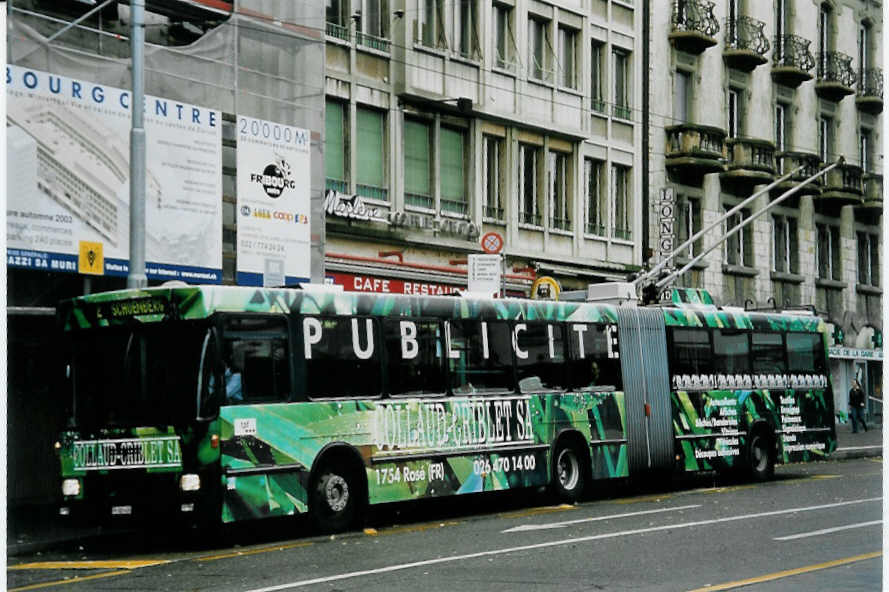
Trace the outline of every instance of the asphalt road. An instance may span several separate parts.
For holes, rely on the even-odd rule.
[[[779,467],[776,480],[762,484],[722,482],[702,478],[666,491],[604,491],[576,506],[560,506],[540,496],[500,495],[427,504],[392,506],[374,515],[367,530],[333,537],[308,537],[304,520],[252,524],[229,533],[231,540],[193,543],[159,534],[132,533],[51,554],[16,558],[6,571],[9,590],[51,589],[56,591],[141,590],[270,592],[280,590],[455,592],[535,590],[546,591],[613,590],[653,591],[778,590],[881,590],[882,538],[882,462],[878,458]]]

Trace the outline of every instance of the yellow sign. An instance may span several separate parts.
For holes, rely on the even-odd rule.
[[[548,276],[541,276],[535,280],[531,288],[531,298],[537,300],[559,300],[560,287],[559,283],[553,278]]]
[[[103,275],[104,269],[104,264],[103,247],[102,243],[82,241],[80,241],[79,246],[78,269],[79,273],[97,275]]]

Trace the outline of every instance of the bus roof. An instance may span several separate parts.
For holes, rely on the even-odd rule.
[[[171,320],[204,320],[219,312],[342,315],[373,315],[397,317],[467,318],[617,323],[618,307],[607,304],[520,299],[514,298],[496,299],[453,296],[430,296],[352,292],[328,289],[323,286],[307,285],[301,288],[274,288],[209,285],[178,285],[114,291],[85,295],[61,302],[58,309],[59,318],[65,331]],[[824,322],[820,317],[781,313],[753,312],[735,308],[720,309],[695,297],[691,302],[680,302],[654,307],[663,309],[666,326],[764,330],[769,331],[826,331]]]

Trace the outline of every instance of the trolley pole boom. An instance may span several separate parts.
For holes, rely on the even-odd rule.
[[[806,165],[801,165],[773,182],[761,190],[755,193],[737,205],[706,227],[696,233],[679,246],[674,249],[667,257],[650,270],[633,281],[633,285],[637,286],[648,279],[653,277],[667,265],[677,254],[681,252],[702,236],[733,215],[753,200],[763,194],[769,191],[780,183],[786,180],[804,168]]]
[[[840,157],[838,161],[828,166],[805,180],[750,216],[741,223],[734,227],[713,244],[690,260],[685,266],[660,280],[655,284],[657,288],[661,288],[668,283],[675,277],[685,272],[701,259],[749,224],[768,210],[786,200],[805,186],[817,179],[844,162],[844,158]],[[737,211],[740,207],[750,201],[754,195],[734,208],[719,221],[721,221]]]

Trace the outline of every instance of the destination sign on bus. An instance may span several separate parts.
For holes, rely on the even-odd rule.
[[[73,443],[72,457],[75,470],[79,471],[139,468],[180,468],[182,463],[179,438],[175,436],[166,437],[77,441]]]

